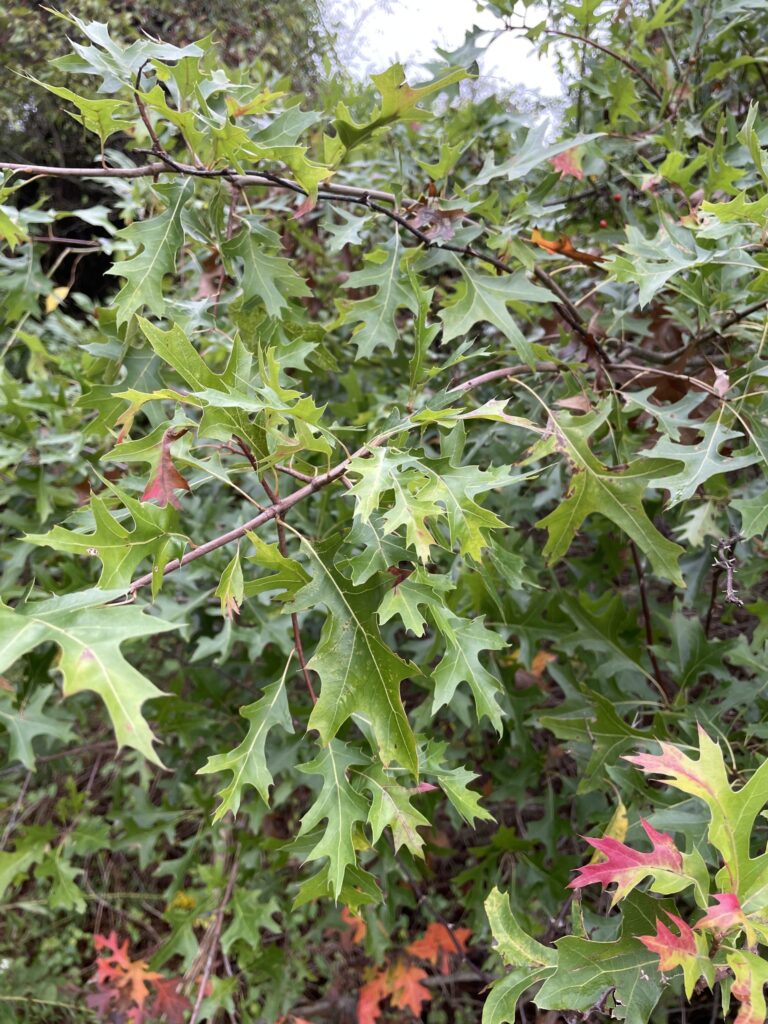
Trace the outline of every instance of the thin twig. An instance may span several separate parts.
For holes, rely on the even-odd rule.
[[[238,870],[238,851],[233,858],[224,894],[217,910],[216,918],[211,936],[209,949],[204,969],[200,980],[195,1004],[188,1024],[196,1024],[211,972],[223,923],[224,914],[233,890]]]
[[[238,189],[254,186],[261,187],[275,187],[306,196],[308,191],[291,179],[264,171],[258,174],[240,174],[231,168],[213,169],[196,167],[173,160],[162,148],[159,143],[151,152],[162,162],[131,168],[62,168],[51,166],[0,162],[0,168],[22,174],[41,176],[82,177],[156,177],[161,173],[176,173],[194,177],[225,180]],[[436,247],[437,243],[396,211],[399,199],[392,193],[353,186],[339,185],[330,182],[324,184],[318,193],[318,200],[358,203],[395,221],[427,247]],[[575,305],[552,277],[537,266],[532,273],[559,297],[559,302],[554,305],[558,315],[596,350],[604,362],[608,362],[607,356],[588,328]],[[468,245],[462,246],[443,241],[438,248],[477,259],[504,273],[513,273],[515,269],[502,260]],[[404,196],[401,201],[406,204],[414,202]]]
[[[630,548],[637,577],[645,632],[646,646],[656,682],[662,693],[671,696],[668,692],[658,660],[653,648],[654,644],[652,621],[647,593],[646,579],[635,542],[630,539]]]
[[[545,34],[552,35],[573,40],[592,47],[601,51],[612,57],[621,63],[634,74],[641,79],[659,100],[663,100],[663,93],[647,75],[635,64],[626,57],[609,47],[592,39],[578,34],[552,29],[546,29]]]
[[[313,704],[317,704],[317,699],[309,672],[301,638],[298,616],[296,612],[291,612],[291,619],[295,649],[305,682]],[[281,518],[277,517],[275,521],[278,535],[278,547],[281,554],[285,559],[289,557],[284,525]],[[258,463],[252,451],[245,441],[237,435],[233,435],[255,472],[259,473]],[[262,476],[260,482],[271,503],[276,506],[280,502],[279,491],[271,486],[267,480]]]

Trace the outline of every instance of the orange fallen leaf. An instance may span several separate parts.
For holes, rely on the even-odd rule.
[[[440,973],[447,973],[449,969],[449,956],[465,952],[472,931],[466,928],[450,928],[441,922],[433,922],[427,928],[423,937],[413,942],[406,947],[406,951],[413,956],[427,961],[439,967]]]
[[[351,913],[347,907],[344,907],[341,912],[341,916],[342,920],[349,930],[346,936],[354,943],[361,944],[365,937],[367,932],[367,926],[365,921],[361,916]]]

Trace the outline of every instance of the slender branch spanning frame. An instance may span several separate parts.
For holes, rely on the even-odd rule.
[[[59,177],[102,178],[109,177],[122,178],[157,177],[161,174],[172,173],[195,177],[227,180],[237,191],[250,187],[277,188],[297,193],[306,197],[308,193],[297,181],[269,172],[241,174],[230,168],[216,169],[202,168],[177,162],[164,152],[155,148],[149,154],[159,157],[159,161],[130,168],[63,168],[52,166],[0,162],[0,169],[34,177],[44,176]],[[438,243],[397,212],[398,200],[394,193],[327,182],[318,190],[318,201],[359,204],[396,222],[428,248],[439,248],[482,261],[503,273],[514,273],[514,268],[504,261],[470,246],[455,245],[447,242]],[[554,307],[563,321],[597,351],[603,361],[608,362],[607,356],[588,328],[577,307],[554,279],[539,266],[533,272],[535,277],[559,298]],[[402,203],[413,204],[413,200],[405,198]]]

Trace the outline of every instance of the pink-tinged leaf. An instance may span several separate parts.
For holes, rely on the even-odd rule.
[[[641,824],[652,844],[652,850],[646,853],[632,849],[614,838],[586,838],[587,842],[605,856],[605,860],[579,867],[579,876],[569,883],[569,888],[580,888],[597,882],[605,888],[615,882],[617,886],[612,899],[612,906],[625,896],[646,877],[668,874],[683,875],[682,855],[675,845],[672,836],[657,831],[645,820],[641,819]]]
[[[180,502],[174,492],[178,489],[190,490],[190,485],[177,469],[173,461],[170,449],[172,443],[187,432],[186,428],[178,430],[171,429],[165,430],[160,447],[160,457],[154,472],[144,492],[141,497],[141,501],[155,500],[162,508],[170,504],[177,508],[181,507]]]
[[[768,980],[768,962],[755,954],[741,950],[727,957],[728,966],[733,971],[735,979],[730,992],[741,1004],[734,1024],[765,1024],[767,1014],[764,987]]]
[[[155,994],[151,1006],[151,1012],[154,1017],[160,1018],[168,1024],[184,1024],[186,1017],[186,1012],[191,1009],[191,1004],[188,998],[179,991],[183,979],[179,977],[172,978],[159,978],[154,981]]]
[[[638,766],[647,774],[659,775],[667,778],[670,784],[683,791],[711,803],[719,790],[728,789],[728,782],[720,750],[699,726],[699,735],[701,755],[698,761],[694,761],[673,745],[658,741],[662,751],[661,755],[643,754],[623,757],[629,762]]]
[[[754,943],[754,932],[743,910],[736,894],[732,893],[713,894],[713,898],[716,902],[716,906],[709,908],[705,916],[695,924],[695,929],[710,929],[720,936],[735,927],[744,929],[747,935],[747,940],[750,945]]]
[[[562,177],[571,176],[579,180],[583,180],[584,176],[582,168],[582,157],[581,148],[577,146],[558,154],[550,159],[549,162],[554,169],[560,172]]]
[[[707,943],[703,936],[696,935],[687,923],[674,914],[668,913],[668,917],[678,929],[679,935],[672,932],[662,921],[657,919],[657,934],[637,937],[650,951],[659,954],[659,970],[663,972],[679,967],[683,968],[686,995],[689,999],[699,978],[703,975],[711,986],[714,975],[712,963],[707,953]]]
[[[313,210],[316,205],[317,200],[308,195],[307,196],[296,209],[293,215],[293,220],[298,220]]]

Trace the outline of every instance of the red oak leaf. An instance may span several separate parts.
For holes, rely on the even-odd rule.
[[[677,927],[680,934],[676,935],[661,921],[657,919],[657,934],[653,936],[638,936],[639,940],[650,950],[659,954],[659,969],[664,972],[681,965],[686,958],[697,955],[696,936],[688,924],[674,914],[668,913],[668,917]]]
[[[158,978],[153,983],[155,994],[151,1006],[151,1013],[153,1017],[161,1018],[169,1024],[183,1024],[186,1012],[192,1007],[188,998],[179,992],[182,978],[176,977],[174,978]]]
[[[427,975],[425,971],[419,967],[406,965],[404,961],[398,961],[390,971],[389,978],[391,987],[390,998],[393,1006],[402,1009],[410,1009],[415,1016],[420,1016],[423,1003],[432,999],[431,991],[420,983]]]
[[[639,940],[651,951],[659,955],[659,970],[663,972],[682,966],[684,975],[686,995],[690,997],[699,978],[704,974],[711,984],[713,977],[713,968],[707,952],[707,942],[703,937],[695,934],[688,924],[676,915],[669,913],[667,915],[679,930],[679,935],[674,934],[663,922],[657,919],[657,933],[653,936],[638,936]]]
[[[420,1016],[422,1003],[432,999],[432,993],[420,983],[428,976],[423,969],[400,960],[394,964],[381,970],[362,986],[359,992],[357,1010],[357,1024],[374,1024],[382,1014],[382,1004],[388,997],[393,1007],[400,1009],[410,1009],[415,1016]]]
[[[94,982],[102,988],[107,981],[110,986],[118,989],[139,1008],[143,1007],[149,993],[147,982],[156,983],[163,975],[148,970],[147,962],[141,960],[131,961],[128,956],[128,939],[121,944],[113,930],[107,937],[98,934],[94,935],[94,944],[97,951],[108,950],[108,955],[97,958],[96,965],[97,970]]]
[[[389,991],[386,979],[387,975],[386,970],[380,972],[362,986],[359,991],[357,1009],[357,1018],[358,1024],[374,1024],[382,1014],[381,1003],[387,998]]]
[[[352,913],[346,907],[341,910],[341,918],[349,930],[346,934],[348,939],[353,943],[361,943],[365,938],[367,931],[366,921],[361,917]]]
[[[579,180],[583,180],[584,176],[581,164],[581,149],[577,146],[567,150],[551,158],[549,162],[554,169],[560,171],[562,177],[571,176]]]
[[[406,947],[406,951],[415,957],[426,960],[435,965],[439,965],[439,970],[443,973],[448,973],[449,967],[449,955],[456,955],[465,951],[467,942],[471,935],[471,931],[466,928],[450,928],[443,923],[433,922],[427,928],[423,937],[413,942]]]
[[[734,927],[744,928],[747,933],[748,943],[752,944],[754,940],[754,933],[744,913],[737,895],[733,893],[712,894],[717,905],[709,908],[705,916],[695,924],[695,929],[709,928],[721,936]]]
[[[177,508],[181,507],[180,503],[174,491],[178,489],[190,490],[190,485],[177,469],[173,461],[170,449],[171,444],[188,431],[184,428],[180,430],[169,429],[164,432],[160,447],[160,457],[153,474],[144,492],[141,497],[141,501],[155,500],[162,508],[170,504]]]
[[[612,905],[625,896],[647,876],[665,873],[681,874],[682,870],[682,855],[675,845],[672,836],[657,831],[641,818],[641,824],[652,844],[652,852],[644,853],[633,849],[613,838],[586,838],[587,842],[605,856],[606,860],[586,865],[578,869],[580,875],[569,883],[569,888],[579,888],[598,882],[605,889],[612,883],[618,884],[612,899]]]

